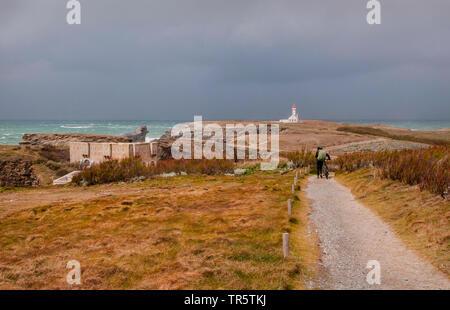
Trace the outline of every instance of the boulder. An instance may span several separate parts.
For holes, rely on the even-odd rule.
[[[146,135],[148,132],[147,127],[144,125],[140,127],[134,132],[128,133],[123,134],[122,137],[128,138],[131,139],[131,142],[145,142]]]
[[[167,130],[157,141],[158,145],[157,155],[158,159],[163,160],[172,158],[171,153],[171,149],[172,145],[177,139],[181,137],[181,135],[172,137],[171,134],[171,130]],[[223,124],[222,123],[223,132],[222,141],[224,148],[224,158],[225,156],[226,136],[226,132]],[[194,137],[193,123],[185,123],[190,127],[191,131],[190,137]],[[234,161],[237,161],[236,153],[237,154],[236,140],[235,138],[234,155]],[[203,136],[202,141],[202,145],[207,140],[212,139],[209,137]],[[193,154],[194,141],[192,138],[191,143],[191,154]],[[246,143],[245,149],[246,153],[246,157],[248,157],[248,144]],[[267,133],[270,137],[271,127],[269,125]],[[257,129],[257,134],[259,134],[259,126]],[[207,124],[205,122],[204,126]]]
[[[170,177],[175,177],[177,175],[176,172],[171,172],[169,173],[164,173],[160,174],[160,176],[165,178]]]
[[[171,147],[172,145],[178,137],[171,137],[171,130],[167,130],[158,140],[157,157],[157,158],[161,160],[164,160],[172,158],[171,153]]]

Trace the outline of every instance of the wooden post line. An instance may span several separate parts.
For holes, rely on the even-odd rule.
[[[295,186],[296,185],[292,184],[292,194],[295,194]]]
[[[289,255],[289,233],[284,233],[282,234],[283,244],[283,254],[284,258],[288,257]]]
[[[290,199],[288,199],[288,215],[291,216],[292,214],[292,200]]]

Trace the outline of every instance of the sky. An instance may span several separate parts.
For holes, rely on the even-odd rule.
[[[1,0],[0,5],[0,119],[101,120],[192,120],[194,115],[202,115],[205,120],[276,120],[290,116],[290,107],[295,103],[301,119],[364,120],[450,120],[450,0],[381,0],[381,25],[370,25],[366,22],[367,0],[225,0],[81,0],[81,25],[69,25],[66,21],[66,0]]]

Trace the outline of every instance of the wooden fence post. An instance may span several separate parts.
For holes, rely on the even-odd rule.
[[[292,215],[292,200],[290,199],[288,199],[288,214],[289,216]]]
[[[296,185],[292,184],[292,194],[295,194],[295,186]]]
[[[289,233],[284,233],[282,234],[283,242],[283,252],[284,258],[288,257],[289,255]]]

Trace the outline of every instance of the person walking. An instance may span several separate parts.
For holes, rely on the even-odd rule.
[[[317,178],[322,178],[322,170],[324,163],[326,159],[331,160],[331,158],[329,154],[324,150],[322,146],[318,146],[317,151],[315,156],[316,160],[317,170]]]

